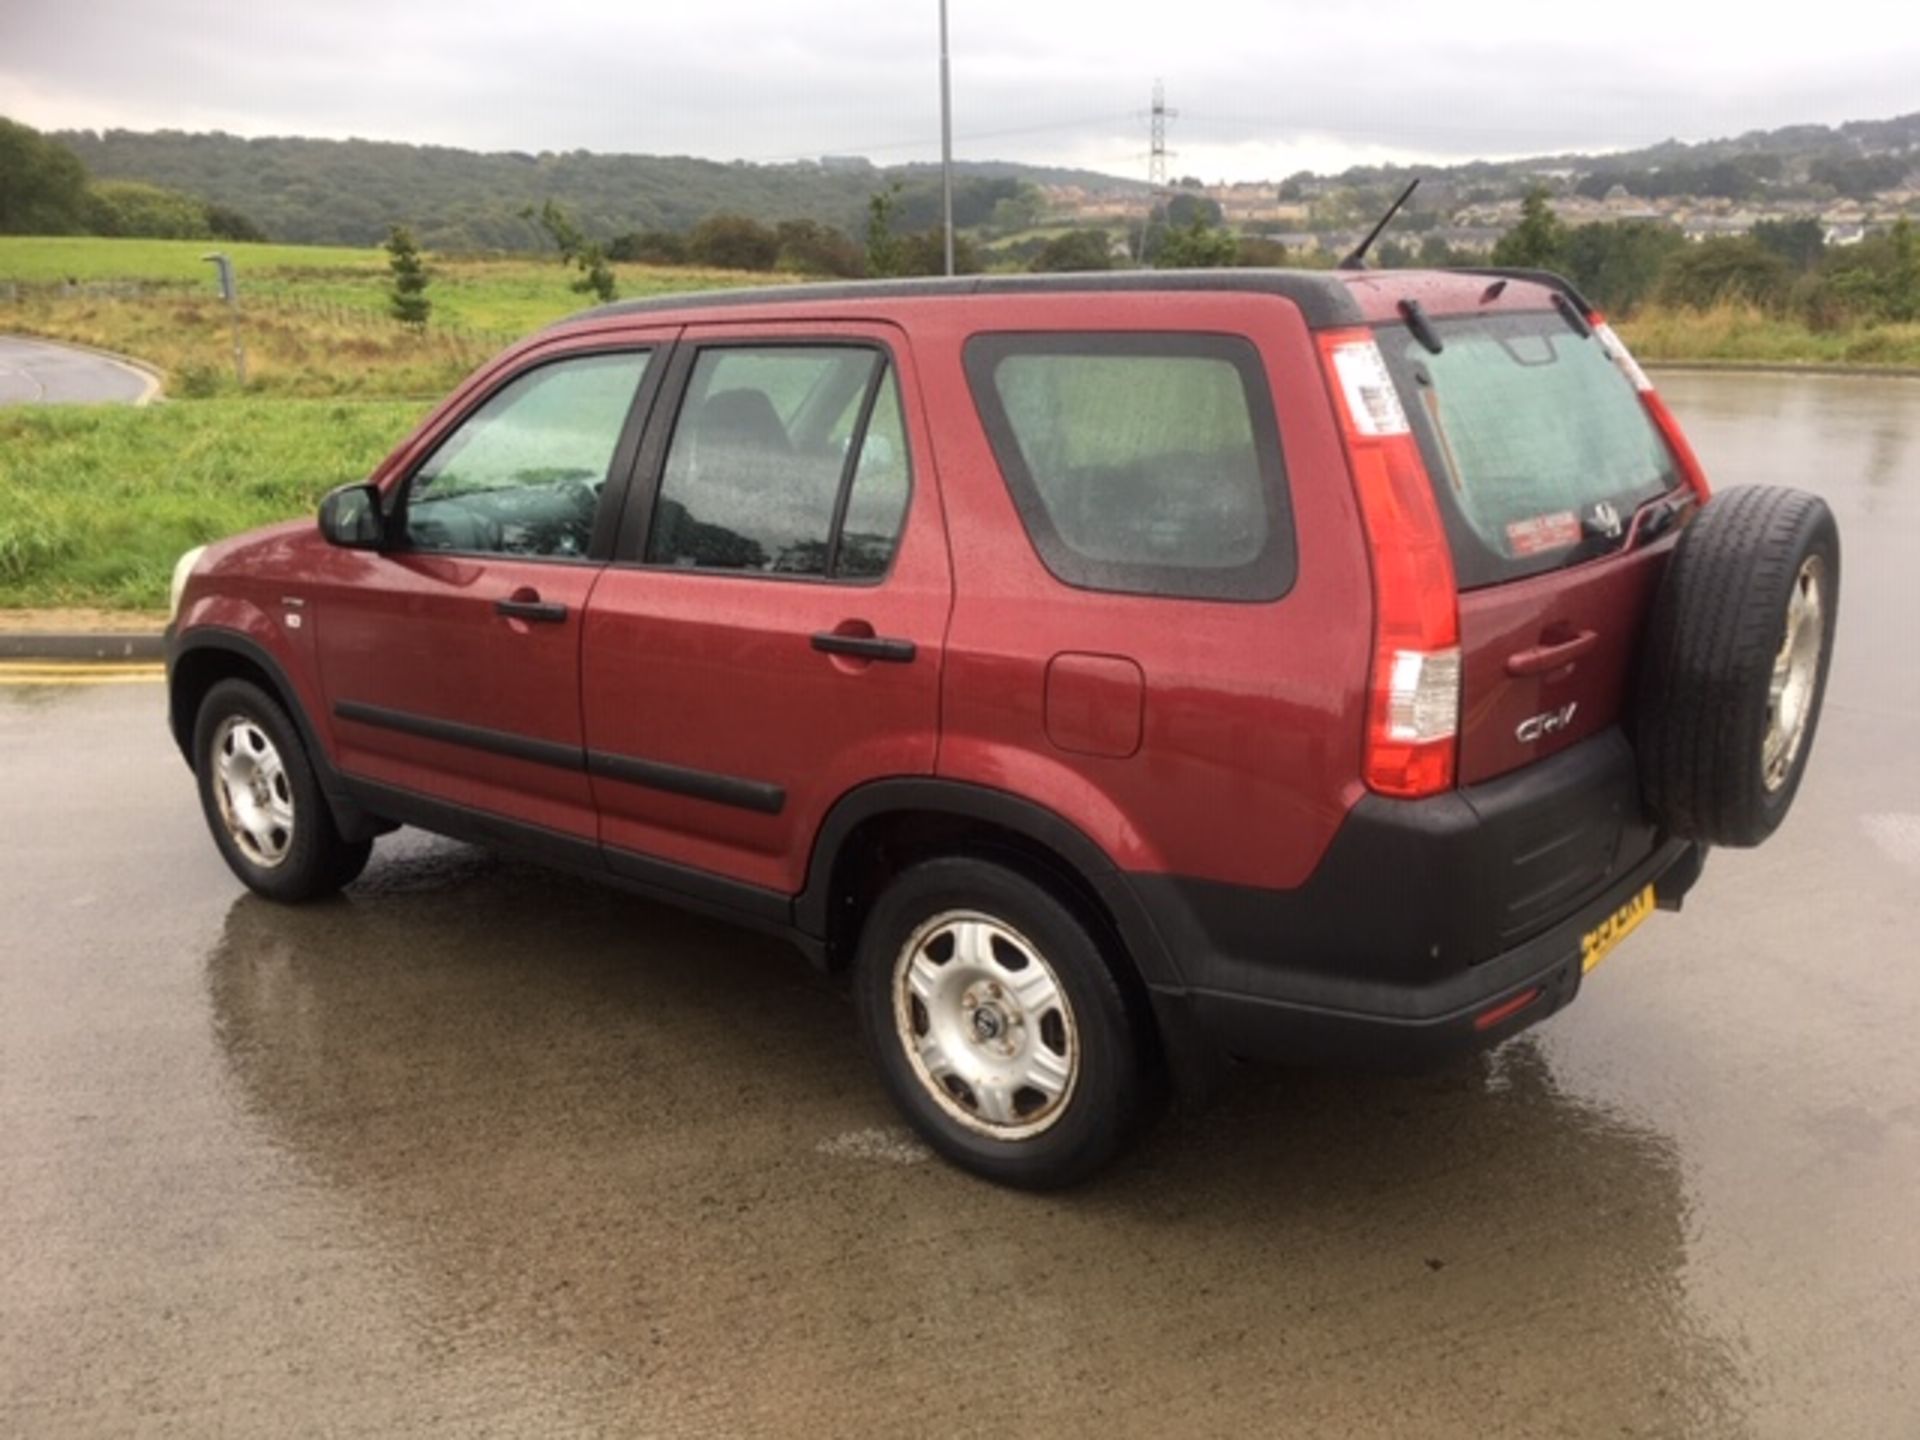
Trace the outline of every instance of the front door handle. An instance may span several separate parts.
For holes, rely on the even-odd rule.
[[[497,600],[494,607],[497,614],[509,618],[534,623],[556,624],[565,622],[569,609],[564,603],[541,601],[536,594],[530,595],[517,594],[513,597]]]
[[[894,663],[910,663],[916,658],[917,648],[913,641],[905,639],[832,631],[814,633],[811,638],[812,648],[818,652],[867,660]]]

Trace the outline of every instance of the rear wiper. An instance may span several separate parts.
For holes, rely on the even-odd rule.
[[[1628,525],[1622,545],[1629,546],[1653,540],[1671,528],[1686,508],[1696,502],[1693,492],[1684,485],[1652,498],[1636,508]]]
[[[1693,501],[1692,492],[1683,487],[1656,495],[1636,506],[1624,524],[1612,506],[1605,501],[1580,517],[1582,559],[1629,550],[1656,538],[1670,529],[1684,509]]]

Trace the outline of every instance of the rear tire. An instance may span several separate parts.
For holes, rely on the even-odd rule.
[[[1810,754],[1826,685],[1838,608],[1840,551],[1836,522],[1825,502],[1809,493],[1780,487],[1742,487],[1714,496],[1683,533],[1656,602],[1643,674],[1636,736],[1644,794],[1651,811],[1675,836],[1739,848],[1758,844],[1772,834],[1791,808]]]
[[[340,835],[297,730],[282,707],[265,691],[246,680],[228,679],[213,685],[200,705],[194,728],[194,768],[203,810],[217,847],[237,877],[260,895],[283,902],[298,902],[333,894],[359,876],[371,856],[372,840],[346,841]]]
[[[862,1027],[893,1099],[926,1142],[953,1163],[996,1183],[1031,1189],[1054,1189],[1085,1179],[1117,1156],[1133,1133],[1144,1091],[1140,1047],[1119,984],[1089,929],[1053,893],[1010,869],[982,860],[956,856],[917,864],[899,875],[879,897],[862,928],[853,975]]]

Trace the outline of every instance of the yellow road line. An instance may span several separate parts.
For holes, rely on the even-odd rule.
[[[68,675],[24,674],[0,673],[0,687],[63,686],[70,687],[127,684],[145,684],[161,682],[164,678],[163,671],[148,672],[91,674],[83,672]]]
[[[0,674],[43,674],[64,675],[110,673],[130,673],[153,674],[164,673],[164,665],[154,661],[62,661],[0,660]]]

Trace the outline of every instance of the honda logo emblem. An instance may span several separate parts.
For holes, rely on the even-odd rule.
[[[1603,500],[1594,506],[1591,513],[1591,519],[1595,527],[1605,536],[1610,539],[1618,538],[1622,532],[1622,520],[1619,512],[1615,506]]]

